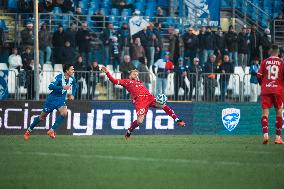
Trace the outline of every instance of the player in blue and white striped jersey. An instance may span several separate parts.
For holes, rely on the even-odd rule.
[[[28,140],[32,131],[36,125],[45,120],[48,114],[52,112],[56,108],[60,113],[61,114],[57,117],[55,122],[51,128],[47,133],[51,138],[55,138],[55,132],[54,130],[58,128],[63,122],[65,117],[67,116],[67,107],[65,103],[66,99],[66,95],[68,100],[74,100],[74,97],[76,93],[76,81],[74,77],[73,76],[74,72],[74,68],[73,65],[67,64],[63,66],[63,75],[62,73],[56,76],[53,82],[51,82],[48,88],[53,91],[48,95],[48,96],[43,108],[43,109],[40,115],[34,119],[33,123],[32,123],[24,134],[24,140]],[[72,90],[71,94],[68,92]]]

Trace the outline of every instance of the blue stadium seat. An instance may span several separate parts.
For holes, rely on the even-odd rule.
[[[5,20],[0,20],[0,28],[2,28],[4,30],[8,30],[8,28],[7,28]]]
[[[107,0],[103,0],[101,5],[102,5],[103,8],[109,8],[111,3],[111,1]]]
[[[112,8],[111,11],[111,15],[116,16],[120,15],[119,14],[119,10],[116,8]]]
[[[145,16],[153,17],[154,15],[154,11],[151,9],[146,9],[145,14]]]
[[[136,5],[136,9],[142,11],[140,12],[144,12],[144,8],[145,6],[144,2],[136,2],[135,7]]]
[[[121,15],[122,16],[131,16],[132,14],[132,10],[130,9],[123,9]]]
[[[15,0],[8,0],[8,4],[7,7],[8,5],[8,10],[16,10],[17,8],[17,1]]]

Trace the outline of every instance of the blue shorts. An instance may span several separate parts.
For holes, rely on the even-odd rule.
[[[66,106],[65,101],[66,100],[60,99],[55,99],[57,98],[51,99],[53,98],[47,98],[46,102],[45,103],[43,108],[43,112],[48,113],[52,112],[54,109],[58,109],[57,110],[62,107],[65,106]]]

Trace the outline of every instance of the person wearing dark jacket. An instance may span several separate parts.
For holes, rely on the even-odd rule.
[[[129,55],[125,55],[124,57],[124,61],[122,63],[119,68],[119,71],[122,72],[122,79],[128,79],[130,71],[136,69],[136,68],[131,62],[130,56]]]
[[[74,64],[76,61],[76,51],[74,47],[71,47],[70,42],[68,41],[65,42],[65,47],[63,47],[60,53],[59,59],[60,59],[61,64]]]
[[[53,53],[55,61],[55,64],[61,64],[60,60],[60,56],[63,46],[64,48],[65,40],[65,33],[62,25],[59,25],[58,28],[58,30],[54,32],[52,40],[52,44],[54,48],[53,51],[55,53]]]
[[[100,32],[104,30],[102,29],[105,28],[106,23],[108,20],[106,16],[105,17],[104,13],[102,9],[99,9],[97,12],[92,15],[91,19],[95,22],[96,30],[96,31]]]
[[[122,61],[124,56],[127,55],[129,55],[130,41],[131,37],[130,35],[130,31],[128,27],[128,25],[125,21],[122,26],[121,29],[117,32],[118,42],[121,48],[121,55],[120,60]]]
[[[229,30],[225,37],[225,43],[227,51],[229,52],[229,57],[231,61],[232,59],[235,65],[233,66],[238,66],[238,35],[235,31],[232,25],[230,25],[229,28]]]
[[[34,37],[33,24],[29,22],[29,23],[26,24],[26,28],[21,31],[21,35],[22,45],[24,49],[28,46],[32,49],[33,49],[34,43]]]
[[[229,82],[230,77],[233,72],[234,74],[234,67],[232,63],[231,63],[228,55],[224,55],[223,62],[220,66],[220,71],[222,74],[221,73],[219,81],[220,85],[221,99],[221,101],[225,101],[225,95],[227,91],[227,89]]]
[[[176,67],[178,64],[178,60],[180,56],[180,49],[181,37],[179,33],[179,29],[175,29],[172,27],[168,29],[169,35],[169,43],[168,50],[170,54],[170,58],[173,62]]]
[[[101,34],[101,39],[103,43],[104,49],[103,48],[104,53],[103,54],[103,58],[104,62],[103,63],[105,66],[110,64],[110,56],[109,56],[111,40],[113,36],[114,34],[115,36],[115,33],[112,23],[109,23],[107,27],[107,28],[104,29],[102,35]]]
[[[99,69],[98,63],[95,59],[90,66],[88,70],[89,72],[87,77],[88,81],[87,84],[88,90],[87,92],[88,96],[88,100],[93,100],[95,98],[95,94],[96,86],[99,81],[100,67]]]
[[[154,26],[155,26],[153,30],[154,33],[156,37],[157,41],[157,45],[155,51],[154,62],[155,62],[159,59],[161,58],[163,47],[163,40],[161,34],[161,23],[155,23]]]
[[[190,82],[190,89],[189,96],[189,100],[193,100],[192,99],[193,90],[195,89],[195,95],[198,94],[198,84],[200,80],[200,73],[202,72],[202,68],[199,64],[199,60],[196,56],[196,58],[194,58],[193,63],[189,68],[188,73],[189,71],[189,75],[188,78]]]
[[[203,47],[204,43],[203,44],[204,39],[206,30],[206,28],[204,25],[199,32],[198,36],[199,42],[199,47],[198,45],[199,50],[199,54],[200,64],[201,65],[203,66],[207,61],[207,59],[204,63],[204,53],[203,49],[204,51],[204,45]]]
[[[256,58],[260,59],[260,50],[259,48],[261,44],[261,36],[257,33],[257,29],[256,25],[252,25],[251,30],[249,41],[249,49],[251,54],[250,55],[250,62],[251,62]]]
[[[179,90],[181,87],[184,91],[184,94],[182,98],[182,100],[188,100],[188,92],[189,90],[186,84],[185,79],[187,75],[188,67],[187,65],[184,65],[182,56],[178,60],[178,66],[174,67],[174,92],[175,100],[179,100],[178,95]]]
[[[216,39],[215,35],[211,32],[211,28],[208,26],[206,29],[205,35],[203,36],[203,40],[199,42],[202,43],[203,43],[203,55],[204,57],[203,62],[207,62],[209,57],[210,57],[211,54],[214,54],[214,50],[216,49],[216,41],[215,41]],[[202,64],[201,66],[203,66]]]
[[[209,58],[209,61],[206,62],[204,68],[204,76],[203,80],[204,84],[204,100],[207,101],[215,101],[215,87],[217,86],[216,73],[218,73],[218,69],[219,69],[216,63],[216,57],[215,55],[211,55]]]
[[[197,37],[193,32],[193,28],[189,27],[191,28],[188,28],[188,32],[183,35],[182,37],[184,45],[184,64],[188,66],[192,64],[193,60],[196,57],[197,49],[198,51],[199,41]]]
[[[223,32],[221,27],[220,26],[215,34],[216,38],[216,51],[215,53],[217,57],[222,57],[225,53],[225,36]]]
[[[267,59],[270,55],[269,56],[269,51],[272,45],[271,40],[270,30],[267,27],[264,32],[264,35],[262,37],[261,43],[263,51],[263,59]]]
[[[51,35],[47,29],[47,24],[45,23],[43,23],[39,32],[39,44],[40,56],[39,60],[41,65],[43,65],[45,63],[51,63],[51,52],[52,54],[51,45],[51,39],[52,39]],[[45,56],[43,55],[46,55],[46,61],[44,60]]]
[[[77,95],[76,95],[78,100],[80,100],[82,96],[82,94],[84,83],[88,77],[87,76],[86,71],[88,71],[88,67],[83,63],[83,58],[82,56],[78,56],[77,59],[76,63],[74,64],[74,68],[76,71],[74,74],[75,78],[77,82]]]
[[[69,41],[70,42],[70,46],[74,48],[76,48],[76,41],[77,25],[75,23],[71,23],[70,28],[69,27],[65,33],[65,37],[66,41]]]
[[[110,48],[110,52],[111,62],[113,66],[113,69],[116,73],[118,70],[118,66],[120,66],[121,49],[120,44],[118,42],[118,38],[115,36],[113,36],[111,41]]]
[[[238,35],[238,56],[239,66],[243,66],[242,67],[245,72],[245,68],[247,65],[247,57],[248,51],[247,36],[246,29],[247,28],[243,27],[241,32]]]
[[[90,42],[93,38],[93,37],[90,33],[90,32],[87,27],[88,27],[86,22],[84,22],[83,21],[81,30],[77,31],[76,35],[76,39],[77,45],[79,49],[79,53],[81,54],[83,58],[83,62],[85,65],[89,65],[90,55],[91,57],[90,49],[91,51],[91,46]]]

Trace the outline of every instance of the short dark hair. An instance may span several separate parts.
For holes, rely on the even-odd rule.
[[[71,64],[64,64],[63,69],[64,74],[66,71],[70,69],[70,67],[74,66]]]
[[[278,45],[274,44],[271,46],[272,51],[279,51],[279,49]]]

